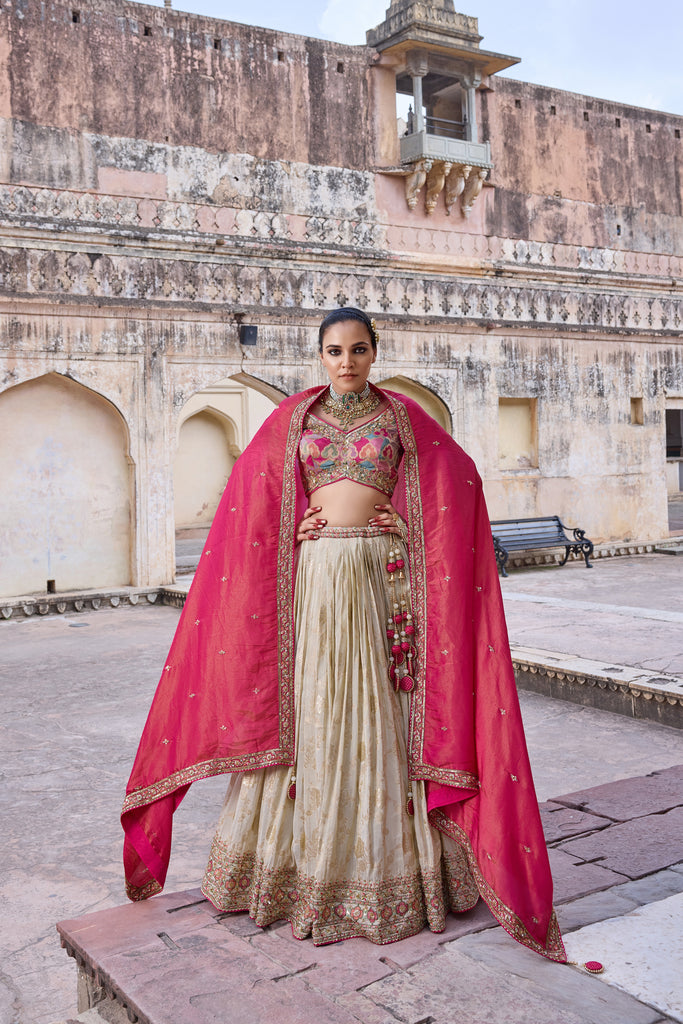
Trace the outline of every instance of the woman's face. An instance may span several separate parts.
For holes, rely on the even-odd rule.
[[[368,330],[360,320],[346,320],[334,324],[326,330],[323,337],[321,359],[336,393],[361,392],[365,386],[372,365],[376,358],[376,353],[373,349]]]

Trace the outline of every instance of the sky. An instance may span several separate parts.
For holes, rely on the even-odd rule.
[[[482,48],[522,58],[522,63],[501,74],[527,81],[609,100],[683,115],[683,75],[681,55],[683,44],[683,2],[676,0],[552,0],[467,0],[463,13],[478,17]],[[365,43],[365,31],[383,21],[390,0],[271,0],[213,0],[172,0],[174,9],[352,44]],[[163,6],[163,0],[152,0],[156,6]],[[460,0],[456,0],[456,10],[461,9]]]

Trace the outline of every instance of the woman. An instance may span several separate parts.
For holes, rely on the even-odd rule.
[[[469,457],[414,402],[366,384],[378,345],[374,323],[360,310],[348,308],[328,313],[319,330],[320,355],[331,384],[283,401],[235,465],[212,528],[147,723],[124,805],[125,863],[130,898],[142,899],[163,887],[170,849],[171,816],[193,780],[233,771],[202,889],[221,910],[248,910],[259,925],[288,918],[297,937],[323,943],[359,934],[381,944],[413,934],[425,925],[442,931],[446,912],[469,910],[481,895],[512,936],[550,959],[566,960],[552,905],[552,884],[520,719],[490,533],[479,477]]]

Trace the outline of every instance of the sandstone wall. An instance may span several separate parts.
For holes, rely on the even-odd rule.
[[[240,152],[273,159],[326,163],[341,167],[365,167],[370,161],[368,70],[372,51],[225,21],[119,0],[91,0],[81,3],[19,0],[0,9],[3,58],[0,79],[0,114],[32,125],[129,137],[152,142],[198,146],[210,152]]]

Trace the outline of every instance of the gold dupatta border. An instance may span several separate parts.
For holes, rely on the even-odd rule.
[[[164,888],[154,879],[142,887],[136,887],[126,879],[125,887],[126,895],[129,900],[133,902],[140,902],[149,898],[162,892]]]
[[[292,413],[286,443],[283,471],[282,496],[277,562],[277,604],[279,625],[278,644],[278,658],[280,721],[280,753],[285,759],[285,763],[293,764],[295,757],[294,654],[295,639],[294,626],[294,587],[296,544],[296,463],[305,414],[325,388],[316,388],[314,392],[297,404]]]
[[[247,771],[289,763],[283,759],[283,752],[280,748],[267,751],[261,751],[232,757],[216,758],[194,764],[176,771],[164,778],[143,788],[132,791],[125,798],[122,809],[122,813],[150,804],[169,795],[177,789],[214,776],[241,771]]]
[[[485,879],[473,850],[471,842],[466,832],[442,811],[436,810],[429,813],[430,823],[440,831],[446,834],[463,849],[480,895],[502,927],[517,941],[537,953],[551,960],[562,963],[567,963],[567,955],[563,944],[555,909],[552,910],[544,945],[538,942],[518,916],[504,903]]]
[[[425,548],[423,510],[419,474],[419,458],[414,432],[407,408],[396,395],[381,391],[389,401],[395,416],[404,451],[404,469],[408,523],[411,602],[416,623],[417,640],[419,653],[415,687],[411,695],[410,727],[408,745],[409,777],[466,789],[479,790],[479,778],[472,772],[429,764],[424,759],[426,660],[428,621]]]

